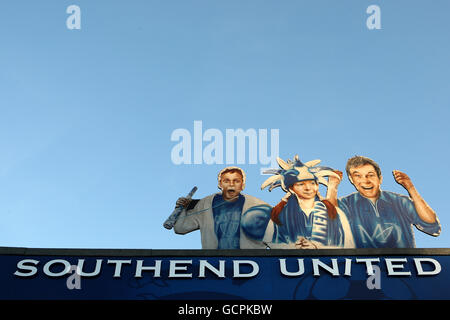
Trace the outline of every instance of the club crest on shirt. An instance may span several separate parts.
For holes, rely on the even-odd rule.
[[[385,223],[382,225],[379,223],[377,223],[371,236],[368,231],[360,224],[358,227],[362,241],[365,243],[375,244],[376,243],[381,244],[385,244],[389,242],[393,242],[397,244],[400,244],[402,240],[401,231],[400,227],[393,223]]]

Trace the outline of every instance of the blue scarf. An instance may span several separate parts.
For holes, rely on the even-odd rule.
[[[316,196],[313,209],[308,217],[305,213],[304,213],[299,204],[296,196],[292,195],[280,214],[279,218],[282,225],[276,227],[274,234],[273,242],[280,243],[294,243],[299,236],[305,237],[306,239],[318,242],[324,245],[330,245],[340,241],[339,237],[336,231],[336,227],[339,228],[337,219],[332,220],[330,219],[325,205]]]

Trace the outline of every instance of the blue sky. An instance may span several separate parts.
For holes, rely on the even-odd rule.
[[[405,194],[405,190],[395,183],[390,172],[395,169],[408,173],[421,194],[438,215],[442,225],[442,235],[435,239],[415,230],[417,247],[450,247],[447,184],[450,179],[448,167],[450,132],[448,126],[450,99],[450,26],[448,1],[209,1],[44,1],[3,1],[0,12],[0,215],[0,246],[68,248],[200,248],[199,231],[181,237],[161,226],[173,209],[176,199],[198,185],[197,198],[217,192],[216,176],[223,164],[173,164],[170,154],[176,143],[169,138],[175,129],[184,128],[193,133],[194,120],[202,121],[203,129],[214,128],[225,134],[227,129],[279,129],[279,155],[285,159],[298,154],[302,160],[321,159],[323,164],[343,171],[347,159],[356,154],[365,155],[379,162],[384,176],[382,189]],[[260,175],[261,164],[241,164],[247,175],[246,192],[275,205],[283,195],[282,190],[260,191],[260,185],[268,177]],[[368,30],[366,8],[374,3],[381,8],[381,30]],[[81,30],[68,30],[66,7],[74,4],[81,8]],[[339,196],[355,191],[346,177],[340,185]]]

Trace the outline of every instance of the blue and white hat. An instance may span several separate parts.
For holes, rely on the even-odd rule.
[[[329,176],[340,177],[335,173],[334,173],[332,168],[320,166],[317,166],[322,160],[314,160],[302,163],[297,154],[293,160],[289,160],[286,162],[278,157],[277,156],[277,161],[281,169],[271,169],[264,172],[265,173],[271,173],[275,175],[268,178],[261,186],[261,190],[269,186],[269,191],[277,187],[281,187],[285,192],[289,192],[289,189],[294,183],[307,180],[313,180],[326,186],[327,184],[325,177]]]

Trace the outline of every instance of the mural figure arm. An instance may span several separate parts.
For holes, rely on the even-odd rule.
[[[326,200],[327,200],[336,207],[338,206],[337,196],[338,194],[338,187],[340,183],[342,180],[343,175],[342,171],[337,170],[332,171],[337,174],[339,176],[339,180],[338,178],[333,176],[329,176],[327,189]]]
[[[408,175],[395,169],[392,173],[396,182],[405,188],[409,194],[414,204],[414,206],[418,214],[419,218],[423,221],[427,223],[435,223],[437,217],[434,211],[426,202],[418,192]]]
[[[176,222],[174,226],[174,230],[176,234],[185,234],[200,228],[200,225],[198,220],[197,215],[189,215],[189,212],[197,210],[201,201],[195,205],[193,209],[188,211],[187,208],[191,200],[185,197],[179,197],[176,203],[176,206],[182,206],[183,209]]]

